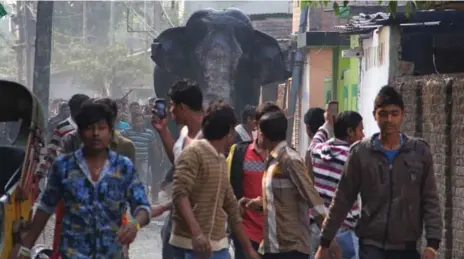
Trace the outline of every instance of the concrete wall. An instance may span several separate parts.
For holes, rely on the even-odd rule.
[[[332,48],[323,48],[319,49],[309,49],[308,62],[310,69],[310,75],[311,75],[309,83],[310,87],[310,91],[309,102],[310,107],[324,107],[326,103],[325,100],[324,82],[325,78],[332,75]]]
[[[464,252],[464,171],[464,83],[464,74],[443,74],[441,75],[419,76],[410,76],[401,78],[395,82],[396,88],[402,93],[405,103],[405,117],[403,123],[403,131],[410,135],[420,137],[428,142],[434,159],[434,167],[440,194],[442,210],[445,228],[438,258],[464,258]]]
[[[292,3],[292,16],[293,14],[292,23],[292,32],[294,33],[298,32],[299,28],[299,23],[301,14],[300,1],[298,0],[293,0]]]
[[[343,98],[343,109],[346,110],[358,111],[358,92],[359,66],[360,62],[359,58],[349,58],[349,70],[345,73],[344,78],[343,86],[346,90],[347,96]],[[350,39],[350,48],[355,48],[359,47],[359,35],[353,35]]]
[[[303,70],[301,85],[297,106],[301,112],[294,115],[299,117],[299,124],[295,129],[298,133],[298,144],[294,147],[304,156],[309,144],[309,140],[305,131],[306,129],[303,118],[306,111],[311,107],[318,107],[325,108],[325,97],[324,82],[325,78],[332,75],[332,48],[310,48],[308,51]]]
[[[398,31],[389,27],[382,27],[370,33],[372,37],[362,40],[363,56],[361,60],[361,70],[359,88],[360,93],[359,106],[359,111],[363,118],[365,135],[370,135],[379,131],[378,127],[372,115],[374,99],[381,87],[389,83],[394,76],[392,72],[396,66],[396,64],[393,60],[398,59],[398,51],[399,42],[390,41],[397,38],[394,34],[399,33]]]

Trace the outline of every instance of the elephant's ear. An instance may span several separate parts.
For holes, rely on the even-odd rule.
[[[252,54],[255,73],[262,85],[277,82],[281,82],[289,78],[291,74],[287,69],[285,65],[285,59],[283,54],[277,41],[272,37],[266,34],[256,30],[254,32],[254,45]]]
[[[161,33],[153,42],[151,48],[151,57],[154,62],[159,66],[169,72],[178,76],[183,77],[187,77],[189,69],[188,66],[189,62],[188,61],[186,27],[175,27],[166,30]]]

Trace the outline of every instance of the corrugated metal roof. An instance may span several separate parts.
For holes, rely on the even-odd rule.
[[[464,11],[448,10],[442,10],[438,11],[432,10],[427,11],[418,11],[414,14],[408,16],[404,13],[397,13],[395,17],[394,17],[389,13],[380,12],[372,14],[360,14],[352,17],[347,25],[333,26],[337,29],[347,33],[363,33],[387,25],[416,26],[422,26],[442,24],[451,24],[455,25],[460,24],[464,25]]]

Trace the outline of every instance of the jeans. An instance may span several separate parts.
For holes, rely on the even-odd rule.
[[[136,161],[136,169],[138,173],[140,179],[144,185],[145,186],[149,186],[151,183],[151,172],[149,172],[149,168],[148,161],[146,160]]]
[[[336,236],[336,240],[338,244],[342,251],[342,259],[359,259],[359,241],[357,236],[352,229],[345,228],[341,227]],[[320,231],[316,224],[312,224],[310,227],[311,231],[311,247],[313,254],[312,259],[316,252],[319,245]]]
[[[245,252],[241,244],[238,240],[238,239],[233,236],[232,239],[233,239],[234,249],[234,259],[247,259],[246,255],[245,257]],[[255,251],[259,251],[258,250],[260,244],[251,240],[250,241]]]
[[[170,212],[165,219],[164,222],[161,232],[162,244],[162,258],[165,259],[173,259],[174,257],[174,247],[168,243],[171,235],[172,225],[172,212]]]
[[[193,250],[186,249],[175,247],[174,248],[174,259],[196,259],[196,257],[193,251]],[[227,248],[217,251],[213,251],[211,257],[208,259],[230,259],[229,250]]]
[[[386,250],[369,245],[365,245],[361,244],[359,250],[359,255],[360,259],[420,259],[421,257],[419,253],[416,249],[404,250]]]
[[[268,253],[263,255],[262,258],[263,259],[307,259],[308,257],[308,255],[295,251],[290,251],[292,252],[274,253]]]

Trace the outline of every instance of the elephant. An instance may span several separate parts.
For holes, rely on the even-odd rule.
[[[284,56],[276,40],[267,34],[254,29],[248,16],[238,9],[230,8],[223,10],[210,9],[198,10],[191,15],[184,26],[170,28],[164,31],[153,41],[151,57],[156,64],[154,71],[154,82],[155,92],[158,97],[166,97],[170,87],[178,80],[187,80],[196,82],[203,92],[205,104],[213,100],[225,100],[234,105],[237,112],[241,111],[246,104],[257,105],[260,93],[260,87],[266,84],[285,81],[292,75],[286,68]]]

